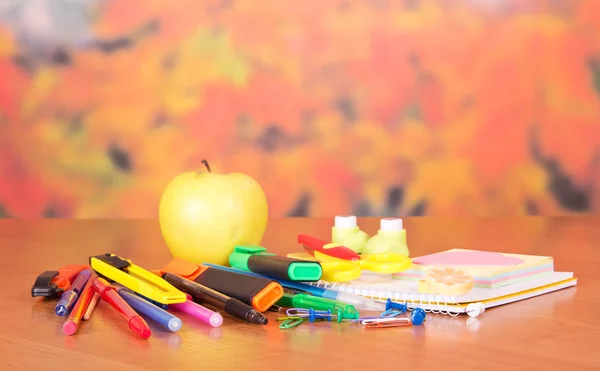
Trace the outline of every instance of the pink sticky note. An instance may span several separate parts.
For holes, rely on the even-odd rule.
[[[462,251],[450,251],[433,254],[417,258],[412,261],[417,264],[428,265],[444,265],[465,266],[469,265],[476,266],[492,265],[493,266],[509,266],[522,264],[523,260],[517,257],[509,256],[495,252],[491,252],[470,250]]]

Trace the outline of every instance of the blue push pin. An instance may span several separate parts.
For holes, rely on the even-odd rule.
[[[392,301],[392,300],[388,298],[386,302],[386,311],[382,313],[380,317],[395,317],[401,314],[402,314],[406,313],[407,309],[407,305],[406,304],[396,303]]]
[[[315,322],[316,319],[327,319],[330,323],[331,319],[331,312],[330,310],[326,311],[320,311],[316,312],[314,309],[310,308],[309,311],[309,316],[308,314],[309,322],[311,323]]]
[[[426,317],[426,313],[423,309],[419,308],[414,308],[411,315],[411,320],[413,325],[420,325],[424,322]]]

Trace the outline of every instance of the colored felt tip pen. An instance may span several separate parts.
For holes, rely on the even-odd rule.
[[[329,310],[335,314],[339,314],[338,318],[342,319],[351,319],[358,318],[359,313],[354,306],[330,299],[322,298],[306,294],[296,294],[284,293],[283,297],[276,304],[283,307],[296,308],[301,308],[319,310]]]
[[[104,278],[95,278],[93,281],[93,285],[95,289],[100,295],[103,300],[109,303],[128,324],[130,329],[144,339],[151,337],[151,330],[143,319],[128,305],[126,301],[121,298],[114,287],[109,284]]]
[[[83,317],[95,292],[92,284],[92,280],[88,278],[88,281],[85,286],[80,295],[73,309],[69,315],[63,326],[63,330],[64,334],[69,335],[73,335],[77,330],[81,321],[83,320]]]
[[[321,279],[323,273],[321,265],[317,262],[293,259],[276,255],[271,253],[267,253],[264,247],[252,245],[246,246],[236,246],[229,257],[229,262],[231,266],[235,268],[260,274],[276,279],[280,279],[294,281],[315,282]]]
[[[203,285],[171,273],[162,274],[164,279],[176,288],[189,294],[196,300],[202,303],[206,303],[226,312],[231,315],[247,321],[247,322],[264,325],[268,324],[268,319],[261,313],[250,306],[238,300],[211,289]]]
[[[85,269],[80,272],[69,289],[63,293],[55,308],[55,313],[59,316],[64,316],[70,313],[79,296],[81,292],[85,286],[91,275],[91,270]]]
[[[158,323],[172,332],[176,332],[180,330],[182,326],[182,322],[180,319],[146,300],[138,296],[131,291],[125,288],[119,288],[118,293],[133,309]]]
[[[194,299],[188,294],[188,300],[184,303],[171,304],[170,308],[181,311],[194,317],[208,324],[213,327],[219,327],[223,324],[223,319],[222,315],[192,301]]]

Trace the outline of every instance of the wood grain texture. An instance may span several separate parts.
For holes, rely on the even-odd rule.
[[[425,327],[368,330],[356,325],[331,323],[305,324],[293,330],[279,331],[275,313],[270,313],[271,322],[266,326],[249,325],[226,315],[222,328],[212,329],[183,314],[184,328],[177,333],[169,333],[151,323],[153,335],[148,341],[136,338],[106,303],[100,303],[90,321],[83,324],[75,336],[65,337],[61,331],[64,320],[53,313],[53,303],[30,297],[30,289],[38,273],[68,264],[86,263],[89,256],[110,252],[132,259],[136,264],[149,269],[160,267],[170,259],[156,220],[99,221],[46,220],[42,221],[0,220],[1,270],[3,274],[0,343],[0,370],[77,369],[156,370],[258,370],[355,369],[437,369],[442,370],[495,369],[600,370],[600,288],[598,274],[600,263],[600,217],[526,218],[506,219],[452,219],[418,218],[405,220],[411,257],[453,248],[472,248],[492,251],[550,255],[555,257],[556,270],[573,271],[579,280],[577,287],[489,310],[477,319],[429,314]],[[297,251],[295,236],[299,233],[307,233],[328,238],[332,221],[328,219],[272,219],[262,245],[277,253]],[[360,223],[368,233],[375,233],[379,224],[377,219],[361,219]]]

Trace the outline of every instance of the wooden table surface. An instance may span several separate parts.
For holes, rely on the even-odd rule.
[[[428,315],[426,325],[417,327],[367,330],[358,325],[330,323],[304,324],[294,330],[282,331],[274,319],[266,326],[245,324],[225,314],[223,327],[212,329],[182,314],[184,328],[176,333],[168,333],[150,323],[154,335],[148,340],[137,339],[105,302],[99,305],[90,321],[83,323],[76,335],[69,337],[62,334],[63,319],[53,314],[53,303],[30,297],[31,287],[37,275],[45,270],[54,270],[66,264],[85,264],[89,256],[110,252],[133,260],[136,264],[149,269],[159,268],[170,259],[156,220],[96,221],[49,220],[32,221],[0,220],[1,269],[3,276],[0,345],[0,370],[70,369],[157,370],[219,369],[223,370],[338,369],[413,369],[466,370],[518,369],[573,370],[600,369],[600,288],[598,274],[600,263],[600,217],[581,217],[555,218],[528,217],[507,219],[451,219],[423,218],[405,219],[411,257],[453,248],[464,248],[555,256],[555,270],[574,272],[579,281],[576,287],[488,310],[478,318]],[[278,254],[298,251],[294,236],[301,232],[328,238],[330,231],[331,219],[275,219],[271,221],[262,244]],[[358,219],[368,233],[376,233],[378,219]]]

